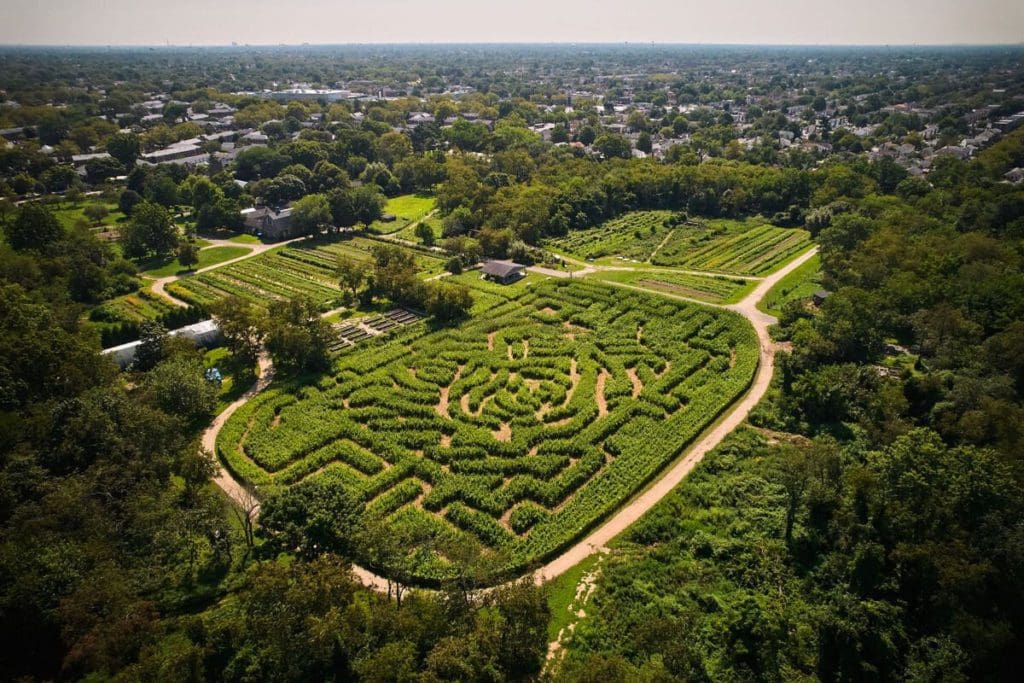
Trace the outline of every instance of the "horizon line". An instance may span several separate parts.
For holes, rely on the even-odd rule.
[[[948,48],[1024,48],[1024,41],[1012,43],[1008,42],[885,43],[842,42],[834,43],[786,43],[704,42],[622,41],[509,41],[380,41],[347,42],[257,43],[234,42],[224,43],[8,43],[0,42],[0,49],[20,48],[153,49],[185,48],[196,49],[224,48],[343,47],[420,47],[469,46],[475,47],[496,46],[557,46],[561,47],[586,46],[694,47],[748,47],[771,48]]]

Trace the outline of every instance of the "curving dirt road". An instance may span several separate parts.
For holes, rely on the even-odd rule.
[[[767,392],[773,375],[776,346],[768,334],[768,327],[776,322],[775,318],[758,310],[755,305],[779,281],[818,252],[816,247],[792,261],[781,269],[761,280],[756,288],[740,303],[728,306],[715,306],[736,311],[748,319],[756,330],[760,346],[760,360],[756,374],[748,390],[738,402],[691,446],[686,450],[685,455],[661,475],[654,483],[619,510],[594,531],[534,573],[536,583],[542,583],[560,575],[590,555],[603,550],[608,542],[621,533],[655,505],[686,477],[703,457],[745,420],[750,411]],[[689,301],[695,301],[658,292],[664,296]]]
[[[685,455],[662,473],[656,481],[621,508],[595,530],[533,573],[534,580],[539,584],[557,577],[594,553],[607,551],[606,544],[621,533],[655,505],[688,475],[704,456],[745,420],[751,410],[767,392],[773,375],[777,345],[769,338],[768,327],[776,322],[776,318],[758,310],[756,305],[774,285],[817,253],[819,248],[815,247],[796,258],[777,271],[761,279],[756,288],[737,304],[722,306],[623,284],[606,283],[625,288],[636,289],[661,296],[734,311],[748,319],[755,329],[760,344],[760,360],[756,374],[748,390],[719,420],[685,451]],[[203,448],[215,453],[216,438],[225,421],[242,405],[265,388],[272,381],[273,371],[269,358],[264,356],[260,360],[261,377],[250,390],[221,413],[204,433],[202,439]],[[220,468],[214,480],[233,500],[244,506],[251,496],[243,484],[238,481],[224,468]],[[388,580],[356,565],[352,570],[365,586],[381,592],[389,592]],[[550,271],[558,277],[570,277],[568,272]]]

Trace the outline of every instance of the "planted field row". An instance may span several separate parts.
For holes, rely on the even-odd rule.
[[[470,534],[487,547],[504,551],[515,569],[552,555],[619,506],[667,463],[746,388],[755,370],[758,356],[753,330],[737,315],[585,281],[542,281],[503,301],[494,292],[495,304],[487,313],[451,330],[399,335],[388,342],[352,347],[337,360],[335,372],[312,385],[273,387],[248,403],[227,422],[218,439],[218,454],[236,474],[264,487],[288,486],[311,476],[324,477],[361,495],[374,513],[389,516],[392,524],[427,524],[437,538]],[[444,557],[434,556],[421,570],[421,580],[436,580],[452,573]]]
[[[273,250],[261,255],[173,282],[166,288],[171,294],[189,303],[207,306],[227,296],[236,295],[256,303],[302,296],[309,297],[325,311],[337,304],[342,295],[335,274],[338,257],[345,256],[368,263],[373,260],[372,249],[382,243],[371,239],[359,237],[350,237],[329,243],[316,243]],[[416,260],[422,271],[428,273],[441,272],[443,265],[441,259],[416,252]]]
[[[605,281],[622,283],[685,297],[716,303],[734,301],[757,282],[723,276],[702,276],[659,270],[606,271],[595,272],[591,277]]]
[[[548,243],[552,248],[582,258],[615,262],[622,260],[695,270],[754,275],[770,272],[811,245],[807,231],[775,227],[755,218],[740,220],[719,219],[691,221],[670,225],[671,211],[640,211],[626,214],[589,229],[571,232]]]
[[[587,259],[598,259],[611,256],[639,262],[647,261],[669,232],[669,228],[665,224],[667,219],[673,214],[669,211],[643,211],[629,213],[607,221],[599,226],[585,230],[573,231],[564,236],[553,239],[549,243],[553,248]]]
[[[763,224],[743,231],[724,235],[705,234],[695,235],[688,229],[677,229],[652,260],[655,265],[683,267],[698,270],[716,271],[755,275],[769,272],[810,246],[810,237],[807,231],[781,228]]]

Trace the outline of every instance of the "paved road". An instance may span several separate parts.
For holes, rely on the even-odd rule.
[[[714,305],[661,292],[644,291],[662,296],[735,311],[748,319],[755,329],[760,344],[760,363],[749,390],[707,431],[685,452],[685,456],[667,470],[648,488],[639,494],[591,533],[534,573],[534,579],[539,584],[559,576],[592,554],[606,550],[606,544],[636,521],[663,498],[689,474],[701,459],[746,419],[750,411],[767,392],[772,378],[777,345],[770,339],[768,328],[777,319],[758,310],[756,305],[774,285],[817,253],[817,246],[760,281],[755,289],[737,304],[726,306]],[[203,447],[215,453],[216,438],[225,421],[242,405],[265,388],[274,374],[268,357],[260,359],[261,377],[248,392],[219,415],[203,435]],[[214,481],[233,499],[243,505],[249,493],[225,468],[219,468]],[[386,579],[357,565],[353,571],[365,586],[386,593],[389,587]],[[551,271],[555,277],[568,277],[563,271]],[[643,289],[627,285],[618,285],[632,289]]]

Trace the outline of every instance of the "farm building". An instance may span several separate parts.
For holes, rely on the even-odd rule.
[[[504,284],[508,284],[524,277],[526,266],[507,260],[489,260],[483,264],[482,271],[483,277]]]
[[[209,319],[168,332],[172,336],[181,336],[192,340],[198,347],[209,347],[214,345],[221,339],[221,333],[217,324],[213,319]],[[137,349],[142,340],[137,340],[102,350],[102,354],[110,357],[123,369],[129,367],[134,361]]]
[[[252,234],[272,240],[282,239],[290,236],[291,218],[291,209],[287,208],[279,211],[268,207],[247,208],[241,211],[243,217],[246,230]]]
[[[821,306],[824,302],[830,295],[830,292],[826,290],[818,290],[812,294],[812,300],[815,306]]]

